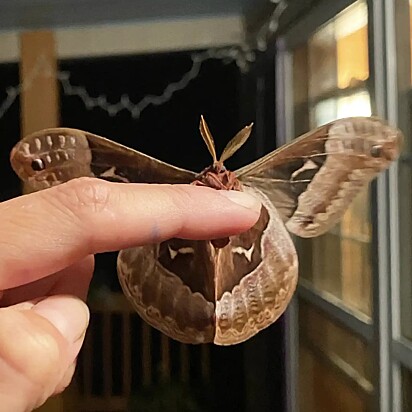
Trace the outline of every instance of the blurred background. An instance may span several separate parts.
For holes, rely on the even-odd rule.
[[[174,342],[142,322],[122,295],[116,273],[116,254],[99,254],[89,300],[92,317],[74,381],[65,393],[48,401],[40,411],[118,412],[122,411],[325,412],[412,412],[412,261],[411,84],[411,25],[412,7],[408,0],[191,0],[1,0],[0,11],[0,202],[21,194],[22,187],[9,165],[9,152],[19,138],[35,130],[56,126],[74,127],[102,135],[170,163],[199,172],[211,161],[198,132],[199,116],[205,115],[220,150],[239,129],[252,121],[256,124],[247,145],[228,162],[229,169],[240,167],[313,128],[340,117],[377,115],[400,127],[406,136],[405,150],[399,162],[358,197],[339,226],[315,240],[296,240],[300,257],[300,285],[291,306],[279,321],[244,344],[223,348],[210,345],[191,346]]]

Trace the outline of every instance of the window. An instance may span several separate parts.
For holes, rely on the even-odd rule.
[[[352,376],[356,375],[358,381],[364,380],[361,384],[367,392],[372,391],[372,355],[368,344],[344,327],[332,321],[320,311],[306,303],[302,302],[299,309],[299,315],[300,323],[299,332],[302,343],[308,347],[318,349],[332,362],[345,368]]]
[[[338,118],[353,116],[369,116],[371,112],[370,97],[366,85],[369,75],[367,24],[367,6],[363,1],[358,1],[328,22],[310,36],[307,42],[293,50],[293,85],[294,95],[293,106],[295,133],[297,135]],[[301,261],[301,276],[308,281],[317,290],[328,293],[339,299],[348,307],[365,315],[370,318],[372,309],[371,286],[372,269],[371,264],[371,228],[369,204],[370,204],[369,191],[365,190],[356,200],[353,206],[346,213],[340,225],[321,237],[309,240],[300,241]]]
[[[338,118],[371,114],[370,96],[366,85],[369,75],[366,2],[358,1],[314,32],[304,44],[297,47],[292,51],[293,77],[293,124],[297,135]],[[370,406],[370,398],[373,391],[372,366],[372,353],[369,345],[354,334],[331,320],[311,305],[301,301],[299,305],[299,376],[300,409],[307,412],[336,410],[336,404],[343,411],[366,411]],[[340,301],[366,321],[370,321],[372,309],[372,279],[371,248],[372,236],[370,212],[370,194],[368,189],[359,195],[338,226],[319,238],[299,240],[301,276],[307,286],[327,297]]]
[[[412,257],[412,177],[412,152],[409,138],[406,142],[402,161],[399,164],[399,176],[400,182],[399,186],[400,194],[399,198],[401,219],[402,223],[400,227],[401,261],[400,295],[401,303],[401,329],[402,335],[412,343],[412,271],[411,267]],[[411,126],[412,110],[412,62],[409,67],[410,74],[409,87],[405,92],[406,98],[398,103],[404,105],[406,100],[407,109],[405,122],[402,127],[406,128]],[[412,0],[409,0],[409,17],[411,24],[410,29],[409,39],[412,39]],[[399,58],[399,64],[404,64],[404,55],[403,58]],[[412,41],[409,41],[409,47],[412,47]],[[412,55],[409,49],[410,57]]]
[[[295,137],[319,125],[340,117],[376,114],[387,119],[391,125],[397,125],[405,135],[404,149],[399,160],[368,189],[358,197],[339,225],[322,237],[311,240],[298,240],[301,279],[298,288],[297,310],[288,311],[288,346],[290,365],[287,384],[291,394],[300,400],[298,407],[291,399],[291,411],[319,412],[336,410],[343,411],[412,412],[412,79],[412,0],[338,0],[332,3],[322,0],[302,18],[291,25],[278,42],[278,65],[286,75],[284,80],[280,79],[285,107],[283,123],[277,130],[282,139],[285,130]],[[299,359],[297,370],[293,368],[294,359]],[[299,329],[298,338],[293,329]]]

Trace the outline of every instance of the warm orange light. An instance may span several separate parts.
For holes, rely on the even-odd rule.
[[[343,37],[337,39],[337,84],[338,88],[342,89],[350,87],[356,87],[356,85],[368,79],[369,75],[368,50],[368,40],[367,25]]]

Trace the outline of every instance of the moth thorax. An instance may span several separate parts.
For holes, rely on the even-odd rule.
[[[226,169],[222,162],[215,162],[214,164],[208,167],[201,172],[193,183],[197,185],[207,186],[219,190],[237,190],[241,191],[242,189],[241,185],[234,173]]]

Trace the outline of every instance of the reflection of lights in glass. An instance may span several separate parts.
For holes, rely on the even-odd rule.
[[[371,112],[370,97],[368,91],[362,91],[348,96],[337,98],[331,98],[317,103],[313,109],[312,116],[313,128],[334,120],[340,118],[356,116],[370,116]]]
[[[335,33],[336,39],[346,37],[355,32],[361,29],[367,25],[368,21],[368,15],[367,4],[363,1],[358,1],[351,6],[346,9],[340,14],[335,18]]]
[[[367,80],[369,76],[368,41],[368,11],[366,2],[358,0],[319,29],[308,39],[307,48],[307,74],[303,74],[308,77],[308,92],[309,98],[318,98],[325,94],[337,89],[359,88],[364,86],[363,82]]]
[[[370,97],[368,91],[363,91],[349,96],[338,99],[338,107],[337,114],[338,118],[344,117],[359,116],[370,116],[371,114]]]
[[[313,128],[330,122],[336,119],[337,115],[336,98],[331,98],[326,100],[322,101],[315,105],[313,112],[313,116],[312,120],[314,124],[313,123]]]

